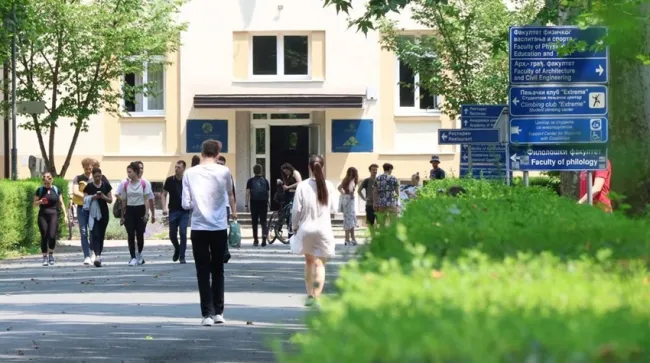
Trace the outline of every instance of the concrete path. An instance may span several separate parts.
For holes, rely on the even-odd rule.
[[[103,268],[84,266],[80,263],[80,249],[75,246],[59,246],[56,266],[42,267],[39,255],[0,262],[0,362],[275,362],[269,344],[273,340],[286,341],[294,333],[304,328],[303,319],[307,310],[303,306],[304,299],[303,264],[301,257],[288,254],[289,246],[276,244],[263,248],[253,248],[250,241],[244,241],[242,250],[231,249],[233,257],[226,267],[226,325],[201,327],[199,300],[191,249],[188,245],[188,263],[184,265],[171,262],[172,248],[166,241],[148,241],[145,248],[146,265],[128,268],[128,252],[124,241],[109,242],[105,251]],[[339,267],[355,251],[342,245],[337,245],[338,256],[328,266],[328,283],[332,282]],[[332,291],[332,284],[325,287]]]

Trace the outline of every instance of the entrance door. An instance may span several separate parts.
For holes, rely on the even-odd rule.
[[[277,187],[277,180],[282,179],[280,166],[285,163],[291,164],[301,175],[303,179],[308,178],[309,174],[308,165],[310,148],[309,147],[309,126],[270,126],[270,158],[269,162],[270,168],[269,181],[271,185],[271,195],[275,194]],[[279,208],[279,204],[272,202],[271,209],[275,210]]]

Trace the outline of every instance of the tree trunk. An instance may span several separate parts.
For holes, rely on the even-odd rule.
[[[68,152],[60,173],[60,177],[65,177],[65,175],[70,164],[71,158],[75,149],[77,141],[81,131],[81,125],[84,123],[81,121],[77,121],[74,134],[70,144]]]

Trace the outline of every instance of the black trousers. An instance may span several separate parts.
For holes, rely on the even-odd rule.
[[[58,227],[58,209],[52,209],[50,210],[40,210],[38,216],[38,224],[40,232],[41,238],[41,253],[47,253],[49,247],[49,250],[54,250],[56,243],[56,238]]]
[[[132,258],[136,258],[136,253],[135,248],[137,239],[138,252],[141,253],[144,246],[144,234],[146,226],[146,222],[144,219],[146,212],[146,208],[144,204],[139,206],[127,206],[125,216],[125,227],[127,232],[129,251]]]
[[[191,230],[191,238],[200,298],[200,302],[201,312],[203,317],[213,316],[219,314],[223,314],[224,308],[224,256],[227,250],[227,230],[209,231]]]
[[[92,249],[96,256],[100,256],[103,250],[106,231],[109,221],[109,216],[107,215],[102,217],[102,219],[94,221],[93,228],[91,231]]]
[[[258,238],[258,224],[261,224],[262,232],[262,237],[266,238],[268,235],[267,216],[268,212],[268,201],[258,201],[250,200],[250,209],[252,221],[253,237],[256,241]]]

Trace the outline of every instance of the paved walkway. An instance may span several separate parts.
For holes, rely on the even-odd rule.
[[[303,328],[303,318],[307,310],[303,306],[304,297],[303,266],[301,257],[288,254],[289,246],[276,244],[263,248],[253,248],[250,241],[244,241],[242,249],[230,251],[234,256],[226,267],[226,325],[200,327],[200,309],[191,248],[188,252],[188,264],[182,265],[171,261],[172,248],[164,240],[145,244],[146,265],[138,267],[127,267],[128,253],[125,242],[110,243],[105,252],[105,267],[98,268],[80,265],[80,248],[71,246],[59,247],[56,266],[42,267],[39,255],[12,260],[0,261],[0,362],[89,362],[94,361],[117,362],[274,362],[269,343],[273,340],[286,341],[292,334]],[[337,244],[338,257],[330,263],[328,283],[332,281],[337,270],[353,251]],[[332,291],[331,283],[326,289]]]

